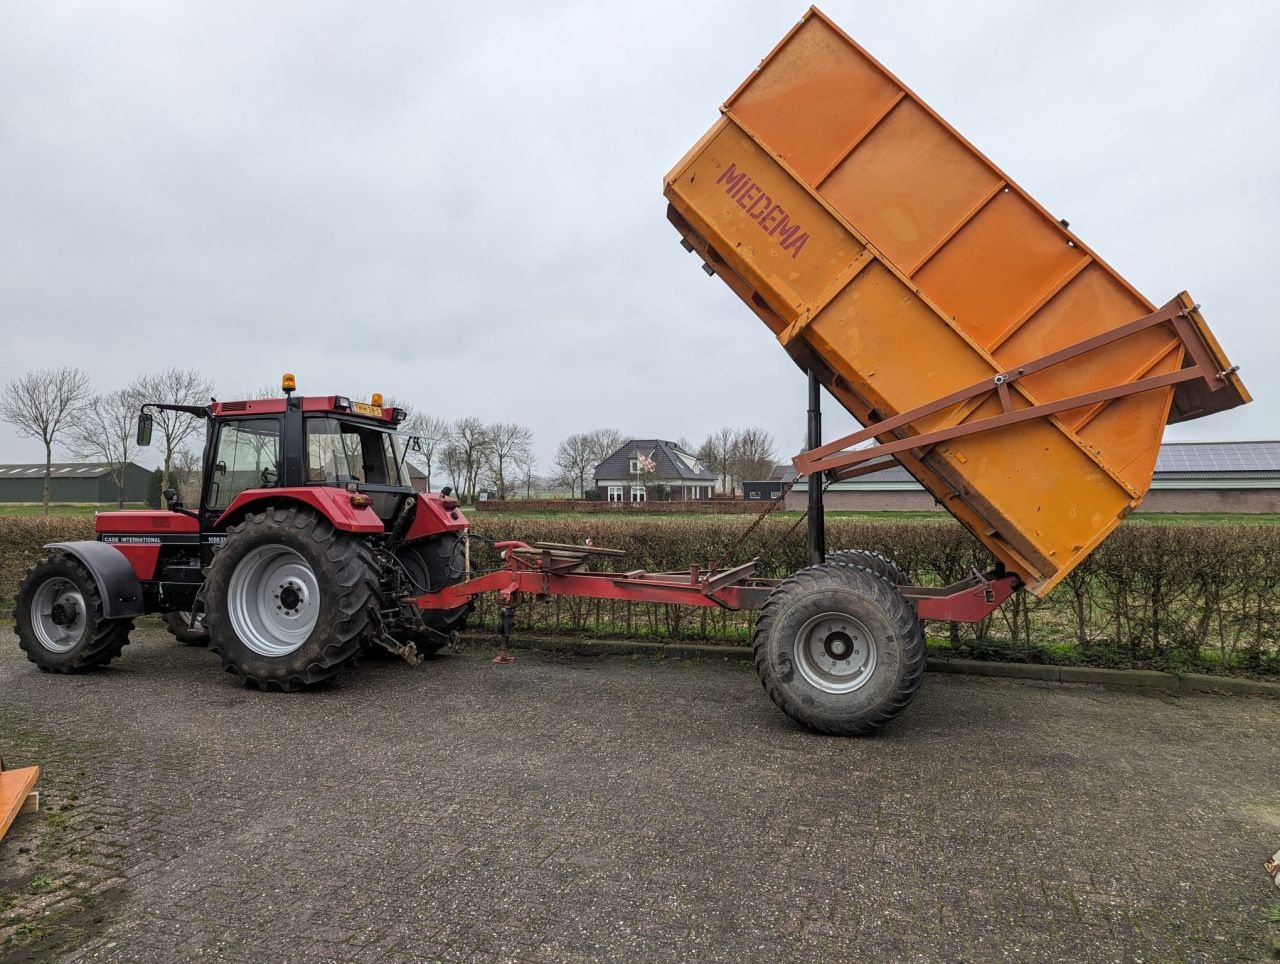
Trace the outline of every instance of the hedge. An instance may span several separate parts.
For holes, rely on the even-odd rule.
[[[1280,672],[1280,525],[1208,523],[1125,524],[1043,601],[1022,592],[979,624],[930,624],[929,633],[959,646],[981,646],[991,641],[1127,654],[1128,660],[1185,656],[1201,663],[1206,658],[1257,672]],[[769,518],[740,546],[734,547],[746,526],[737,518],[572,516],[522,517],[503,514],[473,519],[478,537],[593,544],[626,550],[616,568],[670,571],[714,560],[726,565],[760,556],[762,576],[781,577],[805,565],[805,531],[791,519]],[[590,633],[610,636],[700,639],[739,643],[749,638],[752,614],[662,605],[559,598],[547,603],[520,606],[517,625],[523,631]],[[983,548],[953,521],[899,523],[838,518],[828,521],[828,546],[870,548],[890,554],[917,584],[941,585],[993,564]],[[92,520],[77,518],[0,517],[0,598],[12,599],[23,572],[51,540],[92,537]],[[477,570],[499,564],[483,540],[473,541],[473,565]],[[481,598],[474,625],[492,627],[496,613],[493,599]]]

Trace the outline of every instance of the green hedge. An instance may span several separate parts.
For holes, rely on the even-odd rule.
[[[929,624],[930,635],[972,655],[996,655],[1013,647],[1021,658],[1212,668],[1209,664],[1264,674],[1280,672],[1280,524],[1127,524],[1123,526],[1043,601],[1022,592],[985,621],[977,624]],[[791,519],[769,518],[741,545],[734,548],[746,526],[743,519],[706,517],[510,516],[474,518],[477,534],[487,538],[593,544],[627,551],[615,568],[667,571],[716,560],[724,565],[761,557],[761,575],[779,577],[804,566],[806,533]],[[525,631],[590,633],[608,636],[701,639],[740,643],[749,637],[752,614],[661,605],[561,598],[520,607],[517,627]],[[950,521],[899,523],[838,518],[828,521],[828,546],[876,549],[893,557],[919,585],[945,584],[992,565],[989,555],[960,526]],[[43,542],[93,536],[91,519],[0,517],[0,597],[11,599],[23,572],[40,555]],[[491,548],[473,541],[473,565],[477,570],[499,564]],[[492,627],[496,613],[493,599],[481,599],[474,624]]]

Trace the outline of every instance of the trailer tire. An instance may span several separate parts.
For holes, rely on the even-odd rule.
[[[128,644],[133,618],[103,619],[103,601],[100,588],[90,570],[71,553],[60,553],[40,560],[27,572],[17,595],[14,617],[19,646],[30,660],[44,672],[77,673],[106,665]],[[46,604],[51,612],[42,613]]]
[[[375,562],[369,541],[336,529],[327,519],[306,507],[288,504],[251,514],[229,529],[227,539],[216,552],[206,574],[206,617],[210,639],[209,648],[221,657],[225,670],[243,678],[246,684],[265,690],[296,691],[334,677],[357,656],[363,639],[377,625],[379,598]]]
[[[766,693],[784,713],[808,728],[834,735],[865,735],[879,730],[907,707],[922,683],[926,659],[923,632],[913,607],[888,580],[865,568],[834,562],[802,570],[779,584],[769,596],[757,620],[753,641],[756,668]]]
[[[192,613],[188,611],[176,611],[163,614],[163,620],[168,631],[177,641],[187,646],[204,647],[209,644],[209,634],[207,628],[196,630],[191,629],[191,621]]]
[[[828,553],[826,557],[827,562],[861,567],[885,579],[895,586],[906,585],[909,580],[904,570],[890,557],[877,551],[862,549],[842,549]]]

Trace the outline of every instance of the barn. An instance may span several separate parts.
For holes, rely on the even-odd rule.
[[[1160,450],[1151,488],[1139,511],[1173,513],[1280,513],[1280,440],[1215,442],[1165,442]],[[877,472],[829,486],[823,501],[828,510],[901,511],[941,510],[934,500],[902,467],[896,464]],[[786,508],[802,510],[807,506],[807,487],[803,478],[786,494]]]
[[[53,463],[51,471],[50,501],[60,503],[110,504],[119,502],[117,486],[108,463]],[[41,503],[45,467],[43,463],[0,465],[0,503]],[[129,503],[144,503],[147,498],[151,470],[131,462],[125,465],[124,502]]]

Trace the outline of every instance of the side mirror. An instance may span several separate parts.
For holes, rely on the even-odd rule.
[[[418,452],[422,452],[422,439],[418,436],[412,436],[409,440],[409,448],[414,451]]]
[[[154,418],[150,413],[142,412],[138,416],[137,427],[136,444],[142,447],[149,446],[151,443]]]

